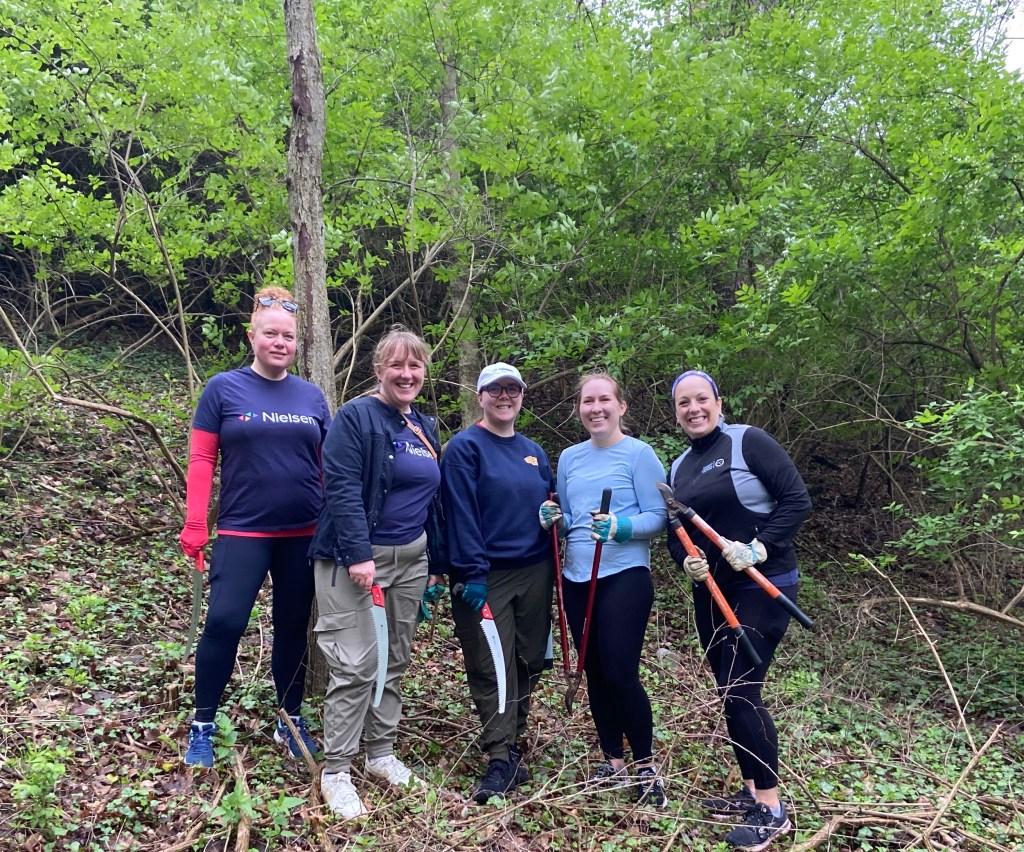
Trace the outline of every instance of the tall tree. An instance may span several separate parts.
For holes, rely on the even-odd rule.
[[[325,233],[323,203],[322,163],[326,123],[325,98],[313,0],[285,0],[284,5],[288,59],[291,72],[291,107],[292,121],[289,136],[287,180],[292,236],[292,249],[295,290],[300,306],[299,363],[302,374],[321,388],[332,411],[336,405],[336,388],[326,278]]]
[[[302,374],[320,387],[332,412],[336,409],[336,387],[326,277],[325,235],[322,186],[322,166],[326,121],[325,98],[313,0],[284,0],[286,38],[291,78],[291,107],[292,121],[289,136],[287,180],[292,234],[292,247],[295,293],[301,307],[299,321],[299,363]],[[329,679],[326,661],[318,649],[313,631],[317,616],[315,605],[309,627],[309,653],[308,684],[312,692],[323,692]]]

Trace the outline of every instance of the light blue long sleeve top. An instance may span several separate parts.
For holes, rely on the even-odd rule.
[[[557,471],[557,487],[567,531],[567,543],[563,566],[563,576],[573,582],[586,582],[590,580],[596,542],[591,537],[591,510],[599,510],[603,489],[612,488],[610,511],[620,518],[630,518],[634,536],[624,544],[612,541],[604,543],[598,577],[606,577],[635,566],[650,566],[650,540],[665,531],[666,513],[664,501],[657,488],[657,483],[665,481],[665,471],[652,448],[640,440],[627,436],[610,447],[596,447],[589,440],[566,449],[560,456]]]

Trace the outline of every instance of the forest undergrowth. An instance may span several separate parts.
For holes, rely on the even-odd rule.
[[[474,806],[466,797],[485,762],[475,746],[476,723],[447,606],[418,630],[413,663],[406,678],[400,754],[429,784],[427,791],[399,796],[358,777],[370,815],[357,823],[337,823],[311,796],[310,773],[274,745],[268,591],[258,600],[223,707],[224,736],[215,771],[195,775],[180,763],[191,706],[192,660],[183,661],[190,611],[190,568],[176,548],[180,517],[168,492],[165,466],[147,434],[112,417],[54,404],[24,388],[3,421],[0,493],[0,711],[0,849],[289,850],[316,849],[446,850],[722,850],[723,825],[704,818],[697,800],[736,784],[720,708],[697,646],[687,585],[656,545],[657,596],[643,666],[655,713],[656,749],[671,804],[663,811],[640,808],[624,797],[588,794],[581,783],[597,753],[583,692],[571,717],[561,708],[564,684],[557,667],[542,680],[526,741],[533,780],[502,805]],[[1024,645],[1011,629],[953,612],[914,611],[909,605],[861,606],[862,602],[893,589],[874,561],[886,538],[874,519],[829,497],[835,490],[827,468],[807,471],[818,509],[800,541],[804,573],[800,604],[818,620],[813,634],[793,625],[779,653],[767,692],[780,729],[783,795],[791,805],[797,830],[776,848],[1024,850]],[[151,419],[182,464],[187,426],[186,394],[157,357],[140,356],[129,370],[90,388]],[[896,589],[907,595],[934,593],[928,570],[893,573]],[[321,729],[317,696],[308,702],[314,731]]]

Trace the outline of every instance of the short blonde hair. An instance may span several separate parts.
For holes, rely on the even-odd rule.
[[[394,359],[396,355],[403,354],[421,361],[426,365],[429,365],[430,352],[429,348],[423,339],[403,325],[397,324],[391,327],[378,343],[374,351],[373,360],[373,366],[375,370],[384,364]]]
[[[276,286],[263,287],[253,295],[254,305],[250,319],[250,323],[254,321],[257,313],[263,308],[258,301],[262,297],[268,297],[282,301],[295,301],[291,292],[285,288]]]

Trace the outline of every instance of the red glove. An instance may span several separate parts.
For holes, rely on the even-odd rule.
[[[193,428],[191,435],[189,461],[186,482],[186,522],[179,536],[179,543],[184,553],[191,558],[195,557],[209,541],[207,514],[212,487],[213,476],[219,448],[219,434]]]
[[[179,536],[179,541],[182,551],[189,557],[194,559],[201,550],[205,547],[209,540],[208,531],[205,522],[198,528],[187,521]]]

